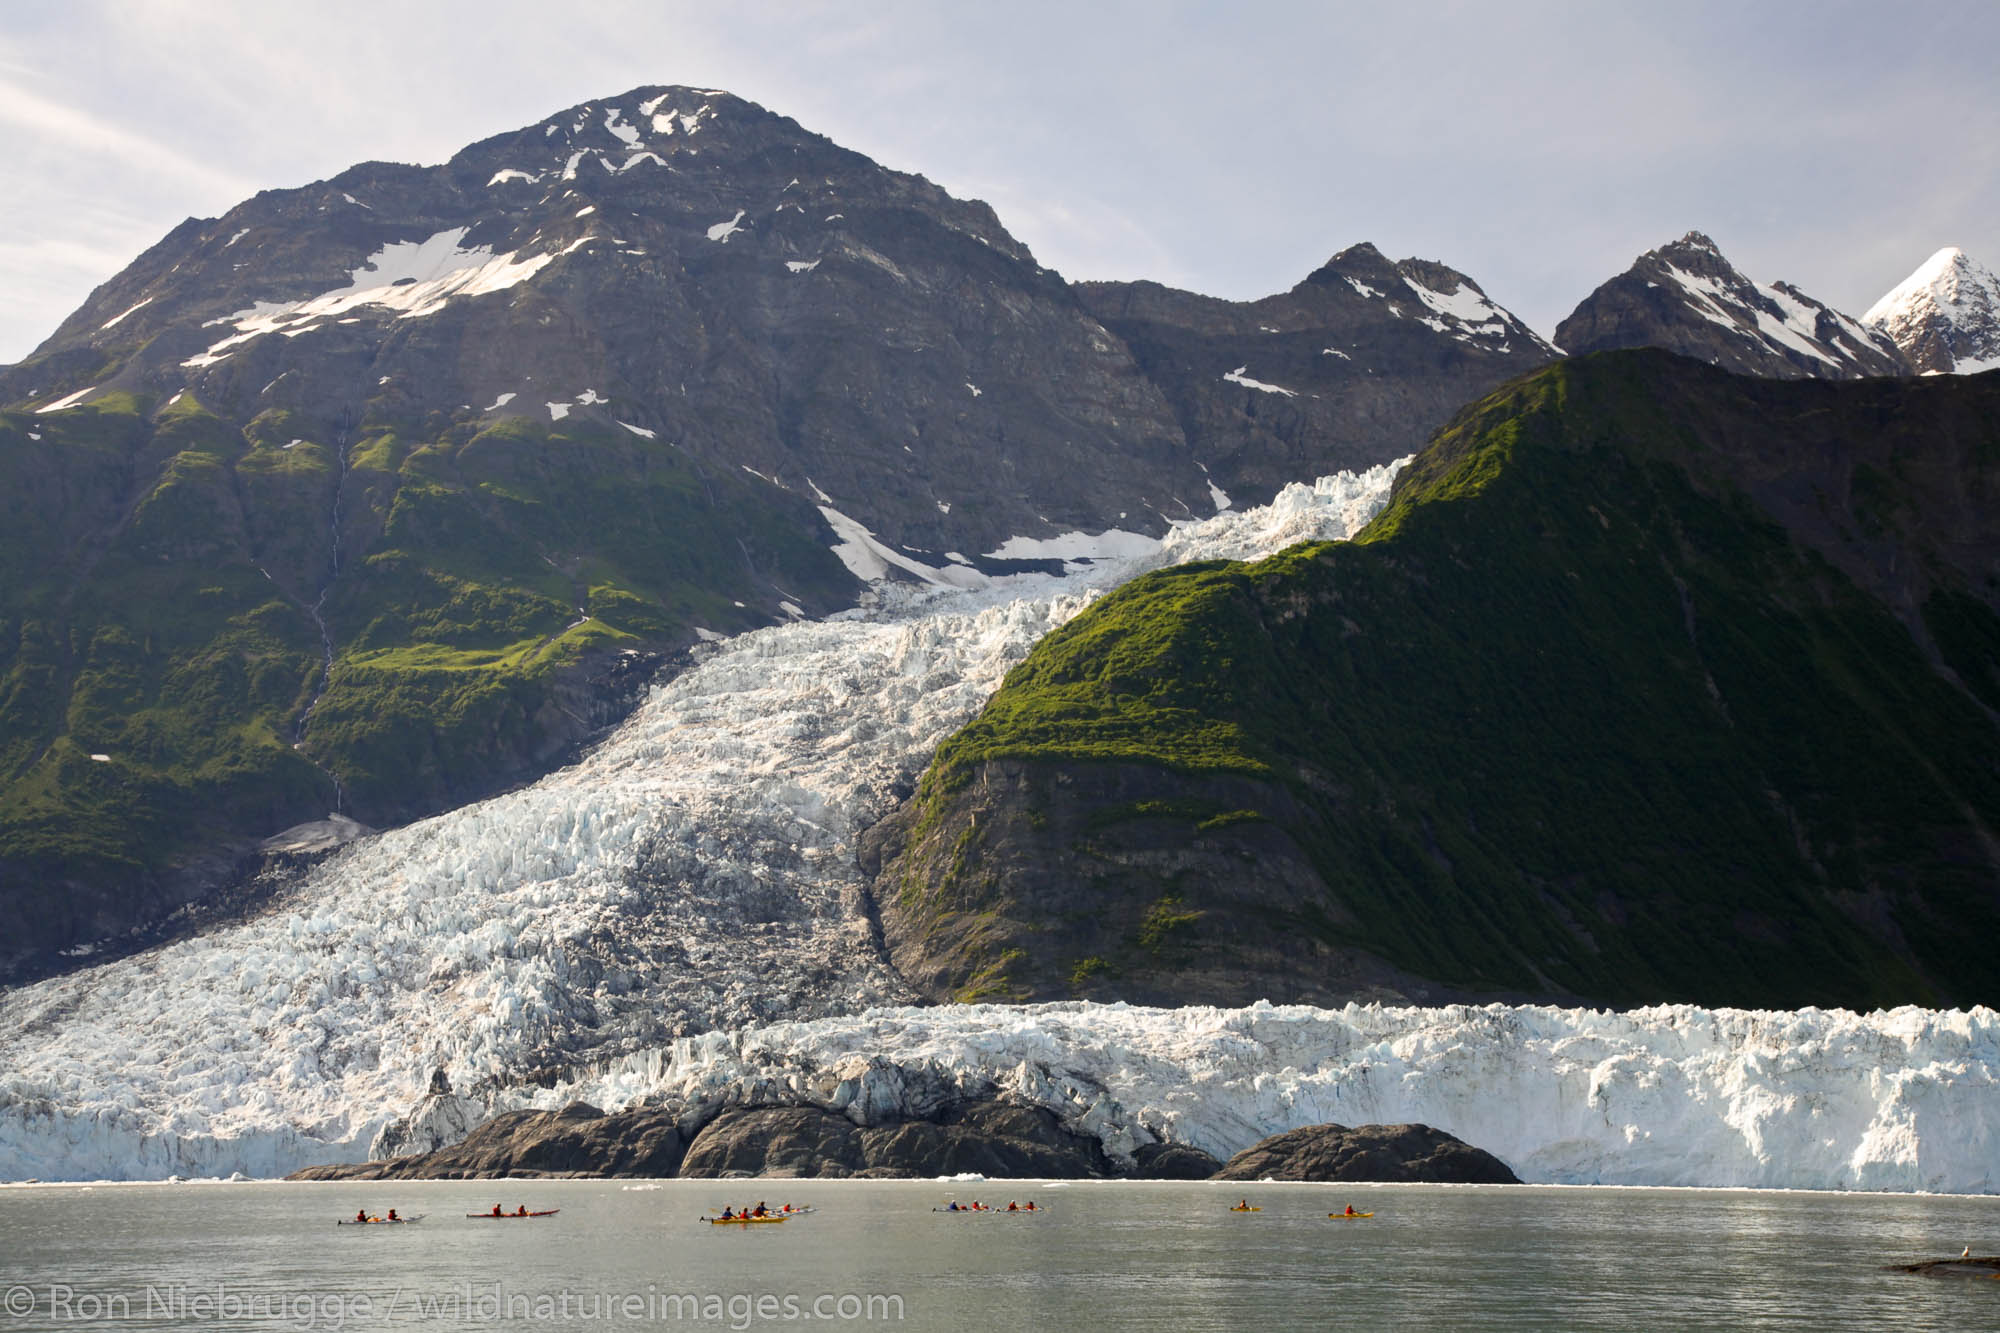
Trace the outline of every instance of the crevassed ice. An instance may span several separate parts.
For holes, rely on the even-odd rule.
[[[792,1099],[880,1122],[938,1088],[968,1096],[1003,1092],[1045,1108],[1119,1157],[1156,1138],[1192,1144],[1224,1159],[1270,1134],[1311,1124],[1428,1123],[1496,1154],[1526,1182],[1994,1193],[2000,1186],[2000,1015],[1987,1008],[1942,1013],[1911,1008],[1861,1015],[1845,1011],[1764,1012],[1663,1006],[1622,1013],[1534,1006],[1175,1008],[1071,1004],[883,1009],[855,1016],[706,1034],[627,1060],[551,1097],[617,1104],[645,1097],[678,1106]]]
[[[774,627],[698,648],[699,664],[663,686],[586,759],[527,788],[352,845],[312,870],[258,918],[225,930],[0,997],[0,1177],[79,1178],[282,1172],[303,1163],[363,1156],[379,1127],[418,1098],[436,1066],[495,1106],[531,1101],[530,1071],[593,1066],[712,1029],[853,1012],[910,998],[871,946],[851,839],[892,805],[891,786],[919,770],[939,741],[971,716],[1035,642],[1105,589],[1146,569],[1190,559],[1251,557],[1306,539],[1349,536],[1382,506],[1394,465],[1289,487],[1270,505],[1176,529],[1144,556],[1068,576],[1017,576],[970,589],[881,588],[873,605],[825,620]]]

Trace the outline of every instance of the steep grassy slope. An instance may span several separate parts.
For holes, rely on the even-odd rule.
[[[2000,481],[2000,381],[1781,385],[1737,379],[1660,353],[1623,353],[1556,365],[1466,410],[1401,478],[1393,504],[1355,543],[1299,547],[1260,563],[1165,570],[1126,587],[1038,647],[975,722],[942,747],[916,798],[877,835],[885,925],[900,966],[936,993],[1220,1000],[1495,994],[1765,1005],[1985,1002],[2000,1000],[2000,966],[1985,945],[2000,924],[2000,727],[1995,720],[1996,481]]]
[[[408,421],[370,410],[357,426],[274,410],[234,428],[187,393],[158,408],[123,394],[59,412],[0,414],[0,933],[13,951],[67,945],[157,914],[191,892],[189,858],[221,854],[341,804],[364,822],[395,821],[496,786],[547,761],[606,720],[659,654],[691,643],[695,626],[728,632],[766,622],[786,597],[823,609],[851,595],[851,577],[813,536],[818,518],[801,502],[743,473],[709,475],[664,443],[590,423]]]

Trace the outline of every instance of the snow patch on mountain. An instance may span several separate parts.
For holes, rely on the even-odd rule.
[[[96,391],[99,386],[93,385],[75,391],[36,409],[37,414],[44,414],[66,409],[80,404],[84,398]]]
[[[399,318],[421,318],[441,311],[449,300],[500,291],[525,282],[555,257],[547,254],[518,259],[516,253],[497,254],[485,247],[464,248],[459,245],[469,228],[459,227],[436,233],[421,242],[394,242],[383,247],[352,273],[349,284],[304,301],[261,303],[226,318],[238,331],[181,364],[201,369],[225,359],[239,345],[266,333],[301,334],[323,319],[370,306],[401,312]]]
[[[99,329],[106,330],[114,327],[139,309],[151,302],[154,298],[146,297],[103,323]]]
[[[1296,391],[1249,377],[1246,373],[1248,369],[1247,363],[1226,374],[1222,377],[1225,382],[1233,383],[1249,389],[1290,397],[1297,397]]]

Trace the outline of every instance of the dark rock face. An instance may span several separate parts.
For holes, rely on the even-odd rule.
[[[1315,821],[1286,784],[1230,775],[1195,776],[1139,764],[1075,764],[1056,771],[1033,761],[1002,759],[989,763],[953,798],[944,821],[926,825],[924,803],[909,800],[867,831],[859,848],[863,869],[878,877],[878,911],[890,956],[904,979],[930,1000],[1003,1002],[1075,998],[1170,1006],[1198,1003],[1234,1007],[1264,999],[1336,1006],[1349,1001],[1433,1004],[1507,998],[1496,991],[1460,988],[1400,969],[1367,950],[1339,946],[1308,930],[1272,927],[1274,910],[1324,899],[1324,884],[1296,830]],[[1005,912],[966,911],[947,883],[940,893],[907,892],[907,884],[944,880],[959,845],[976,847],[978,875],[1004,892]],[[1048,947],[1046,923],[1061,922],[1061,947]]]
[[[1912,367],[1892,338],[1824,305],[1784,282],[1762,287],[1733,268],[1707,236],[1693,231],[1677,241],[1640,256],[1628,271],[1598,287],[1556,330],[1556,342],[1567,354],[1653,346],[1698,359],[1736,373],[1771,378],[1850,378],[1910,374]]]
[[[1326,1123],[1271,1136],[1232,1157],[1213,1178],[1245,1182],[1261,1180],[1405,1183],[1519,1184],[1517,1176],[1499,1159],[1444,1132],[1422,1124],[1377,1125],[1352,1127]]]
[[[1113,1172],[1098,1143],[1067,1132],[1048,1111],[994,1102],[954,1106],[934,1121],[913,1121],[863,1128],[833,1113],[807,1107],[739,1109],[724,1112],[694,1137],[679,1173],[688,1177],[754,1176],[903,1178],[976,1173],[992,1177],[1101,1177]]]
[[[579,1102],[555,1112],[517,1111],[503,1114],[478,1127],[460,1143],[429,1153],[377,1162],[310,1167],[287,1178],[297,1180],[392,1179],[482,1179],[517,1177],[675,1176],[687,1147],[674,1116],[657,1110],[637,1109],[609,1115]]]
[[[1154,1143],[1140,1146],[1134,1153],[1135,1166],[1130,1176],[1136,1179],[1171,1180],[1203,1180],[1212,1178],[1223,1164],[1208,1153],[1191,1145],[1172,1143]]]
[[[1282,485],[1337,468],[1360,469],[1414,452],[1453,411],[1499,384],[1553,360],[1556,351],[1510,314],[1490,302],[1472,279],[1441,264],[1412,258],[1393,263],[1365,242],[1343,250],[1288,292],[1241,304],[1222,301],[1147,283],[1081,283],[1076,290],[1085,308],[1128,346],[1147,377],[1160,387],[1198,461],[1238,506],[1267,501]]]

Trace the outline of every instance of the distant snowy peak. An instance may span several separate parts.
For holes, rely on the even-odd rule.
[[[1889,336],[1920,373],[1973,373],[2000,368],[2000,278],[1955,246],[1938,250],[1908,278],[1875,303],[1863,317],[1864,322]]]
[[[1555,349],[1510,312],[1489,299],[1473,279],[1442,263],[1415,258],[1392,262],[1370,243],[1363,242],[1342,250],[1306,280],[1308,284],[1345,290],[1362,299],[1379,302],[1391,316],[1407,319],[1460,342],[1499,352],[1530,349],[1544,357],[1556,355]]]
[[[1556,330],[1556,342],[1570,354],[1652,345],[1700,359],[1737,373],[1776,378],[1854,378],[1908,373],[1908,363],[1890,336],[1829,307],[1788,283],[1758,284],[1735,268],[1707,235],[1691,232],[1677,241],[1640,256],[1628,271],[1597,288]]]

